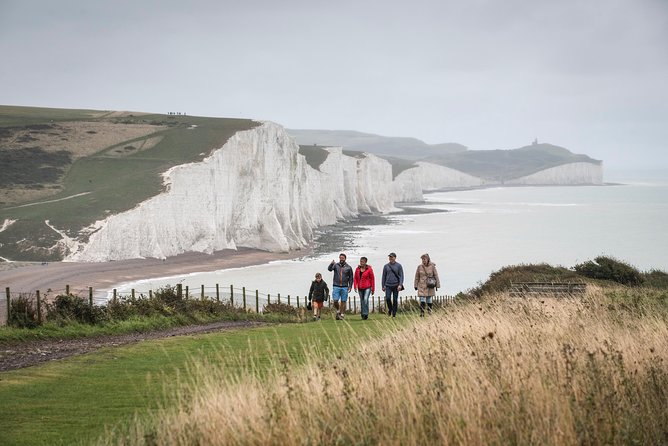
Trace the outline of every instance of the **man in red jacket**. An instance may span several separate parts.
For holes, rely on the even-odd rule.
[[[361,313],[362,320],[367,320],[369,311],[369,298],[375,291],[375,278],[373,270],[371,266],[367,264],[367,257],[361,257],[359,266],[356,269],[354,276],[354,289],[360,295]]]

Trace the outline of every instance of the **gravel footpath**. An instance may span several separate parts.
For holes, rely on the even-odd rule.
[[[50,361],[90,352],[105,347],[112,347],[136,343],[141,341],[186,335],[206,333],[227,330],[256,327],[266,324],[262,322],[248,321],[222,321],[209,324],[178,327],[163,330],[140,333],[131,333],[119,335],[109,335],[85,338],[59,340],[57,339],[26,341],[11,343],[0,343],[0,372],[28,367]]]

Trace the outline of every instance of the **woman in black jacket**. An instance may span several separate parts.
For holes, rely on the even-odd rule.
[[[309,302],[312,302],[313,312],[313,320],[319,320],[321,316],[321,310],[324,305],[324,301],[328,299],[329,294],[329,290],[327,284],[323,281],[320,273],[315,273],[315,279],[311,285],[308,296]]]

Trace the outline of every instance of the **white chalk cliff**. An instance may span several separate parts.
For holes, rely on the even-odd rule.
[[[547,169],[520,178],[503,181],[507,185],[581,185],[588,184],[599,185],[603,184],[603,171],[602,164],[598,164],[585,162],[574,162]]]
[[[68,255],[66,260],[95,261],[148,257],[163,258],[190,251],[211,252],[229,248],[248,247],[274,251],[296,250],[309,245],[316,227],[335,223],[339,219],[352,217],[364,212],[383,213],[394,209],[390,184],[392,179],[391,164],[371,154],[358,158],[343,155],[341,148],[328,148],[330,154],[318,170],[311,168],[299,151],[299,147],[280,125],[267,122],[253,129],[236,133],[223,146],[201,162],[176,166],[164,174],[167,190],[132,209],[97,222],[90,229],[90,238]]]
[[[282,252],[304,248],[311,242],[315,228],[366,213],[384,213],[394,210],[395,202],[422,201],[423,192],[448,187],[472,187],[485,185],[485,180],[436,164],[421,162],[402,172],[393,180],[391,163],[372,154],[346,155],[340,147],[327,147],[328,156],[317,169],[310,166],[294,141],[280,125],[266,122],[253,129],[236,133],[222,147],[200,162],[176,166],[164,173],[165,192],[146,200],[132,209],[97,222],[75,239],[62,239],[70,251],[65,260],[78,261],[102,261],[149,257],[164,258],[191,251],[210,253],[218,250],[245,247]],[[544,170],[505,184],[602,184],[602,166],[588,163],[575,163]],[[4,221],[2,229],[8,227],[13,221]]]
[[[423,198],[423,192],[445,188],[466,187],[475,187],[485,184],[483,179],[443,166],[426,162],[417,162],[415,167],[410,168],[403,171],[394,179],[393,187],[395,200],[399,202],[408,202],[421,201]]]

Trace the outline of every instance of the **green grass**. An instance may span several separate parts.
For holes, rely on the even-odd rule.
[[[248,366],[264,377],[274,367],[295,367],[303,363],[311,347],[340,355],[341,338],[365,340],[402,327],[414,317],[401,315],[395,322],[374,314],[369,321],[362,321],[356,316],[340,322],[329,319],[318,323],[290,324],[144,342],[130,346],[104,349],[97,352],[54,362],[41,366],[8,372],[0,373],[0,443],[4,445],[20,445],[89,443],[102,434],[106,428],[131,423],[135,411],[141,417],[158,408],[175,404],[173,391],[190,371],[194,360],[223,364],[231,375],[238,376],[248,372]]]
[[[222,146],[235,132],[256,127],[258,123],[250,120],[185,116],[147,115],[130,116],[119,118],[105,118],[103,112],[67,110],[0,107],[0,126],[16,126],[47,122],[51,119],[58,120],[78,120],[97,121],[104,120],[129,124],[151,124],[167,126],[166,129],[141,138],[134,138],[108,147],[93,155],[75,161],[60,182],[63,190],[38,202],[56,200],[78,194],[87,193],[76,198],[26,207],[6,206],[0,209],[0,222],[7,218],[19,221],[0,234],[0,256],[16,260],[61,260],[62,253],[49,250],[60,237],[43,222],[48,219],[52,225],[73,235],[81,229],[109,215],[126,211],[163,190],[161,174],[173,166],[200,161],[213,150]],[[107,155],[116,148],[139,143],[144,140],[157,136],[163,137],[154,147],[121,157]]]

